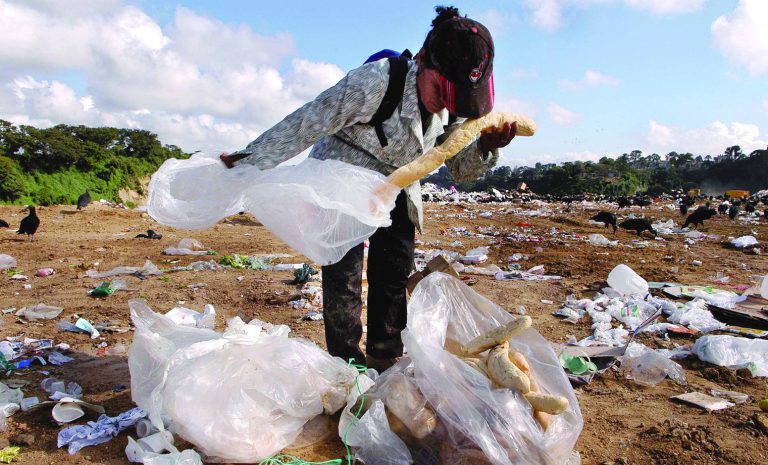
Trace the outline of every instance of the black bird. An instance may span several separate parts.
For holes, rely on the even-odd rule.
[[[718,207],[718,213],[721,214],[725,214],[728,212],[729,208],[729,204],[724,202],[725,203],[721,203]]]
[[[737,217],[740,211],[740,207],[737,205],[731,205],[728,211],[729,219],[733,220]]]
[[[685,201],[681,202],[679,207],[681,215],[686,215],[688,211],[689,207],[689,206]]]
[[[40,224],[40,221],[36,214],[35,206],[28,206],[27,209],[29,212],[28,216],[22,219],[17,234],[26,234],[30,237],[30,241],[34,241],[34,236]]]
[[[639,218],[635,218],[624,221],[617,226],[624,229],[636,231],[637,235],[640,237],[643,231],[648,231],[657,237],[656,231],[652,227],[650,223],[647,219]]]
[[[77,210],[80,210],[88,206],[91,202],[91,197],[88,189],[86,192],[82,194],[78,197],[77,206]]]
[[[617,200],[618,206],[619,208],[623,208],[630,207],[632,204],[631,200],[630,200],[625,197],[621,197]]]
[[[609,225],[613,227],[613,232],[615,233],[617,229],[617,217],[615,214],[605,211],[600,211],[599,213],[591,217],[590,220],[598,222],[602,222],[607,229]]]
[[[0,219],[0,227],[7,228],[9,227],[9,224],[3,220]]]
[[[754,204],[747,202],[745,206],[745,211],[748,213],[754,213],[756,209],[756,208],[755,204]]]
[[[718,213],[713,209],[705,208],[703,209],[699,208],[693,213],[688,216],[683,224],[683,228],[687,227],[691,224],[699,226],[703,225],[703,221],[713,217]]]
[[[154,239],[158,240],[162,239],[162,235],[157,234],[155,231],[150,229],[149,231],[148,229],[146,234],[139,234],[134,237],[137,238],[150,239]]]

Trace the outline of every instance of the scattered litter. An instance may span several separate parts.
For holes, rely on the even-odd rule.
[[[17,265],[17,260],[13,257],[9,255],[5,254],[0,254],[0,270],[14,269]]]
[[[10,463],[19,456],[21,451],[21,447],[17,446],[9,446],[0,450],[0,463],[4,463],[8,464]]]
[[[91,322],[83,318],[78,318],[78,320],[73,324],[65,320],[59,321],[58,328],[63,331],[89,334],[93,340],[100,336],[100,332],[93,326]]]
[[[606,237],[601,234],[590,234],[588,237],[589,243],[594,246],[614,246],[618,245],[619,241],[618,240],[612,241],[608,240]]]
[[[649,289],[647,282],[629,267],[623,264],[618,264],[609,274],[607,280],[608,285],[619,293],[626,295],[636,295],[643,296],[647,294]]]
[[[183,307],[175,307],[164,315],[178,325],[199,328],[215,329],[215,317],[216,313],[213,305],[208,304],[204,306],[202,313],[194,310]]]
[[[671,399],[676,400],[694,405],[709,411],[714,411],[726,409],[735,405],[735,404],[717,397],[713,397],[700,392],[692,392],[688,393],[670,397]]]
[[[312,268],[310,264],[303,264],[301,268],[294,271],[294,279],[290,283],[291,285],[304,284],[313,276],[318,274],[320,272]]]
[[[727,399],[737,404],[741,404],[745,403],[749,401],[749,396],[746,394],[734,391],[722,390],[717,389],[713,389],[710,391],[713,396],[722,398]]]
[[[11,276],[10,279],[14,281],[27,281],[30,279],[25,275],[19,274],[15,274]]]
[[[99,283],[95,288],[88,292],[88,295],[92,297],[105,297],[109,296],[118,291],[127,289],[127,284],[125,280],[115,280],[113,281],[107,281]]]
[[[180,452],[174,447],[172,435],[167,431],[160,431],[151,436],[147,436],[136,441],[129,436],[128,439],[128,444],[125,449],[126,456],[129,461],[135,463],[142,463],[148,465],[203,465],[202,458],[196,451],[189,449]]]
[[[166,255],[201,255],[214,254],[214,252],[206,250],[202,243],[196,239],[188,238],[182,238],[177,247],[172,247],[166,248],[162,253]]]
[[[732,369],[748,368],[753,376],[768,376],[768,340],[758,339],[750,339],[727,335],[708,335],[700,338],[694,343],[693,352],[700,360]]]
[[[623,356],[618,359],[621,361],[621,371],[624,376],[635,381],[639,384],[647,386],[655,386],[668,376],[680,385],[687,385],[684,372],[681,366],[658,352],[636,342],[631,342],[628,346]]]
[[[55,270],[52,268],[43,268],[38,270],[37,271],[35,275],[35,276],[40,277],[47,277],[52,275],[55,274]]]
[[[148,259],[142,267],[119,266],[107,272],[101,273],[95,270],[87,270],[86,275],[90,278],[101,279],[121,275],[132,275],[142,279],[152,276],[161,275],[163,272]]]
[[[460,261],[465,264],[477,264],[482,263],[488,260],[489,247],[478,247],[468,251],[467,253],[459,258]]]
[[[759,244],[759,241],[753,236],[749,235],[747,236],[742,236],[738,238],[732,240],[731,243],[734,247],[739,248],[744,248]]]
[[[313,311],[309,311],[302,319],[306,321],[320,321],[324,318],[322,313],[320,313]]]
[[[38,398],[33,396],[34,397],[27,397],[22,399],[20,403],[21,410],[25,412],[29,410],[40,403]]]
[[[549,281],[562,279],[562,277],[558,275],[545,275],[543,265],[538,265],[526,271],[517,270],[505,271],[500,271],[495,274],[495,279],[500,281],[503,280],[513,280],[536,281]]]
[[[57,317],[63,311],[62,307],[49,306],[42,303],[29,307],[24,307],[16,313],[16,316],[23,317],[29,321],[33,321],[45,319],[52,319]]]
[[[273,325],[255,320],[248,325],[237,317],[229,320],[227,331],[220,333],[207,329],[178,326],[165,316],[154,312],[142,300],[130,300],[131,317],[136,329],[128,362],[132,381],[132,396],[137,405],[148,410],[150,420],[157,425],[163,415],[169,417],[177,434],[197,447],[207,455],[229,462],[257,462],[276,453],[291,444],[306,422],[323,412],[332,414],[341,409],[357,378],[357,370],[305,339],[287,337],[290,329],[283,325]],[[240,366],[247,359],[249,369],[232,371],[232,366]],[[280,412],[278,421],[274,415],[276,411]],[[227,435],[216,434],[227,430]]]
[[[86,425],[80,425],[68,427],[61,430],[58,435],[57,447],[68,446],[68,451],[70,455],[75,454],[84,447],[96,445],[106,442],[117,436],[121,431],[134,425],[139,420],[147,416],[146,412],[137,407],[121,414],[116,417],[109,417],[103,414],[99,418],[96,422],[90,422]]]

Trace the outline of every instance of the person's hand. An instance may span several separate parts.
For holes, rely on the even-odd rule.
[[[483,153],[486,153],[496,149],[504,147],[510,143],[515,136],[517,131],[517,122],[510,123],[506,123],[501,127],[485,130],[481,134],[478,141],[478,146]]]
[[[386,182],[375,187],[369,200],[370,213],[374,216],[378,217],[383,216],[387,216],[394,206],[396,199],[402,189],[390,183]]]
[[[228,169],[230,169],[234,167],[235,158],[234,160],[229,154],[225,153],[221,153],[219,157],[220,159]]]

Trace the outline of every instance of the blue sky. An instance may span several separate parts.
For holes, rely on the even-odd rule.
[[[188,150],[235,150],[381,48],[418,50],[434,15],[432,2],[309,2],[103,0],[95,11],[92,2],[70,0],[68,10],[53,0],[0,0],[0,31],[4,19],[23,35],[30,31],[25,41],[11,35],[0,37],[12,50],[0,53],[0,118],[41,125],[60,123],[109,124],[143,127]],[[768,0],[522,0],[454,3],[464,13],[487,24],[496,42],[497,109],[529,114],[537,120],[540,130],[534,138],[519,138],[504,152],[503,163],[513,165],[616,156],[636,148],[648,152],[690,151],[696,154],[719,154],[727,145],[740,144],[747,151],[766,147],[768,139]],[[59,29],[72,59],[70,63],[46,51]],[[33,33],[40,26],[51,32],[48,37]]]

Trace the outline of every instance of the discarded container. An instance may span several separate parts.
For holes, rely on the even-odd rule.
[[[628,266],[624,264],[619,264],[610,272],[607,281],[610,287],[619,292],[626,295],[632,295],[645,296],[649,290],[648,283]]]
[[[39,404],[39,399],[36,397],[28,397],[22,399],[20,405],[21,409],[26,412],[27,411],[34,406],[38,404]]]
[[[60,402],[54,406],[52,410],[52,415],[55,421],[59,423],[68,423],[80,418],[85,414],[83,409],[77,403],[71,402]]]
[[[164,430],[141,438],[136,442],[144,449],[158,454],[163,452],[170,451],[171,447],[174,443],[173,435],[168,431]]]

